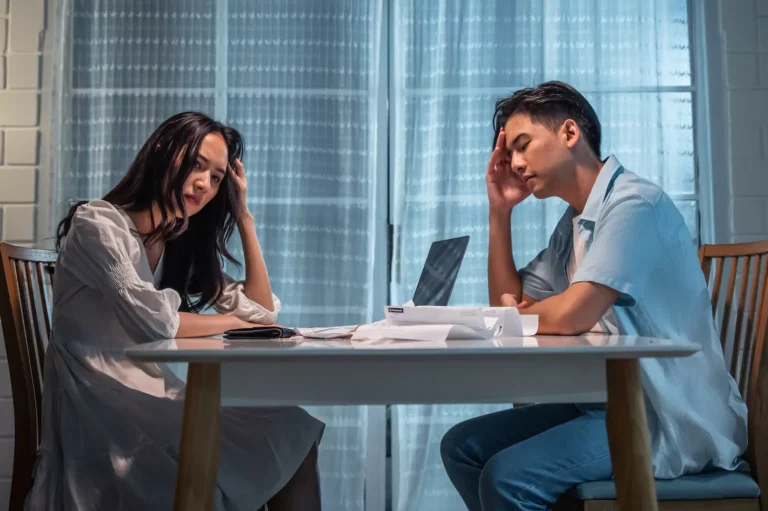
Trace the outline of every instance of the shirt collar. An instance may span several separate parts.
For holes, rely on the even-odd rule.
[[[580,222],[590,222],[595,223],[602,204],[607,194],[612,187],[616,176],[623,171],[622,166],[615,156],[611,155],[606,159],[589,195],[583,211],[581,214]]]

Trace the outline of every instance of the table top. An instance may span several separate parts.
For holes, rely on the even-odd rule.
[[[126,356],[135,360],[162,362],[231,362],[264,361],[272,359],[295,360],[339,359],[348,357],[385,359],[392,358],[414,360],[425,358],[436,359],[469,358],[473,359],[568,356],[606,359],[631,358],[685,357],[700,351],[696,343],[626,335],[586,334],[579,336],[501,337],[488,340],[425,341],[375,340],[328,340],[299,338],[267,340],[229,340],[219,337],[175,339],[142,344],[123,350]]]

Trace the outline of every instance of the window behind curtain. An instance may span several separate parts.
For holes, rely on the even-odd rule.
[[[626,168],[659,184],[673,197],[695,239],[699,235],[693,134],[691,65],[687,4],[685,0],[533,0],[529,1],[393,0],[392,142],[394,250],[391,285],[393,302],[402,303],[412,295],[431,241],[468,234],[472,237],[453,295],[452,305],[487,305],[487,267],[488,213],[484,173],[492,147],[494,134],[491,122],[495,101],[520,89],[554,78],[568,82],[584,93],[598,113],[603,127],[602,157],[615,154]],[[395,509],[404,511],[464,509],[446,476],[439,457],[439,440],[447,429],[457,422],[505,406],[400,406],[393,408]],[[529,197],[512,215],[513,250],[519,269],[545,247],[553,229],[567,206],[557,198],[541,201]]]
[[[59,21],[63,38],[58,52],[55,133],[56,222],[74,198],[99,198],[120,180],[146,138],[168,116],[184,110],[199,110],[242,131],[246,145],[244,163],[248,180],[249,202],[274,289],[284,304],[280,322],[300,326],[352,324],[370,321],[374,313],[374,245],[385,228],[375,226],[382,190],[377,189],[379,63],[382,3],[378,1],[238,0],[61,0]],[[369,427],[383,429],[384,424],[369,424],[367,407],[314,407],[309,410],[328,424],[320,450],[324,507],[336,510],[363,510],[367,460]],[[238,239],[232,241],[233,254],[242,261],[242,249]]]
[[[568,81],[584,92],[600,115],[604,130],[603,155],[615,153],[628,169],[660,183],[675,199],[695,238],[698,231],[691,100],[695,89],[691,80],[687,6],[685,0],[436,0],[318,1],[308,0],[61,0],[63,49],[59,51],[55,113],[55,199],[59,216],[71,198],[98,198],[119,180],[146,137],[161,121],[180,110],[197,109],[236,126],[245,135],[250,202],[274,287],[285,304],[283,323],[312,325],[357,323],[381,314],[373,305],[388,293],[375,285],[376,237],[385,229],[386,217],[378,206],[388,197],[380,173],[389,173],[393,235],[390,302],[401,303],[411,297],[431,241],[470,233],[472,241],[454,292],[454,304],[486,304],[487,208],[483,174],[493,141],[491,117],[496,99],[550,78]],[[440,465],[437,443],[450,424],[499,407],[396,407],[394,413],[396,510],[461,509]],[[323,493],[328,509],[362,509],[366,436],[368,425],[363,409],[338,407],[313,410],[330,424],[322,446]],[[521,267],[543,247],[565,206],[557,200],[527,200],[512,217],[515,258]],[[379,128],[388,111],[380,108],[379,43],[390,46],[390,138]],[[382,8],[389,9],[387,40],[378,41]],[[376,163],[385,144],[390,144],[390,167]]]

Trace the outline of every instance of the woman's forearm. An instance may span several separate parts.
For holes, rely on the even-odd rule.
[[[274,306],[271,287],[267,270],[255,229],[255,223],[253,217],[249,215],[238,219],[237,223],[243,247],[245,262],[245,293],[248,298],[270,311],[274,311]]]
[[[176,335],[177,338],[192,337],[203,337],[221,334],[228,330],[238,328],[246,327],[247,323],[234,316],[229,315],[209,314],[202,314],[183,312],[179,312],[179,328]]]

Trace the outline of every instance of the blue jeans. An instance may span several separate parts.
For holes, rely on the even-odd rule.
[[[612,477],[612,470],[605,423],[605,405],[543,404],[525,406],[483,416],[460,423],[449,430],[441,441],[441,456],[448,475],[470,511],[522,511],[545,510],[572,486],[584,482],[606,479]]]

